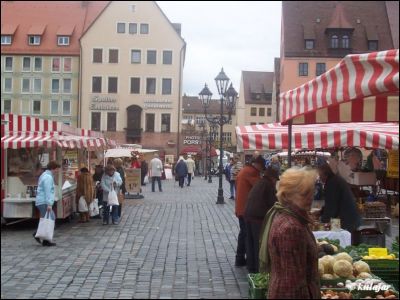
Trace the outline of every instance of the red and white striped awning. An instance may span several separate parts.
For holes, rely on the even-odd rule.
[[[303,125],[293,126],[292,139],[292,148],[303,149],[324,149],[349,146],[379,148],[384,149],[398,149],[399,141],[399,127],[397,123],[366,123],[342,123],[310,125]],[[247,150],[288,149],[288,126],[281,125],[277,123],[270,124],[245,126],[236,126],[237,144],[237,150],[240,152]]]
[[[31,148],[35,148],[39,147],[50,148],[58,146],[58,142],[54,139],[54,135],[50,134],[23,133],[18,134],[14,134],[6,135],[1,138],[1,149],[12,149]]]
[[[348,55],[336,66],[325,73],[295,89],[280,94],[280,121],[285,124],[292,119],[294,124],[331,123],[346,122],[399,122],[399,49],[356,55]]]
[[[107,143],[105,139],[103,138],[84,137],[82,136],[60,136],[56,138],[60,144],[62,148],[75,149],[86,149],[91,150],[106,149],[107,147]]]

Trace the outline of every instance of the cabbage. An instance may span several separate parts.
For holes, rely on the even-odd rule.
[[[318,265],[319,276],[322,277],[324,274],[324,266],[319,260]]]
[[[322,279],[327,280],[333,280],[334,278],[335,277],[331,274],[323,274]]]
[[[319,259],[319,261],[323,264],[324,268],[324,274],[333,274],[333,265],[335,261],[335,258],[333,256],[329,255],[326,255]]]
[[[342,252],[340,253],[339,253],[335,256],[335,260],[337,261],[341,260],[345,260],[352,264],[353,263],[353,259],[352,258],[348,253]]]
[[[372,278],[372,275],[369,273],[365,272],[361,272],[357,277],[357,278],[362,279]]]
[[[370,273],[371,273],[369,265],[366,262],[362,261],[358,261],[354,263],[353,266],[356,271],[356,274],[359,274],[363,272]]]
[[[351,277],[349,276],[353,275],[353,267],[351,263],[346,260],[338,260],[334,263],[333,268],[334,273],[341,277],[346,278]]]

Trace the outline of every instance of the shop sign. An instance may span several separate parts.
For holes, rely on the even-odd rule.
[[[185,136],[183,140],[183,144],[186,145],[201,145],[201,137],[199,136]]]
[[[119,109],[119,105],[118,107],[117,99],[112,97],[106,96],[93,96],[91,102],[90,106],[90,110],[99,110],[118,111]]]
[[[145,101],[144,102],[144,108],[147,109],[172,109],[172,101],[170,100],[147,100]]]
[[[388,162],[387,173],[387,177],[392,178],[399,178],[399,151],[397,150],[390,150],[388,153]]]
[[[141,169],[133,168],[129,168],[125,169],[125,185],[128,192],[132,194],[139,193],[140,193],[141,185]]]

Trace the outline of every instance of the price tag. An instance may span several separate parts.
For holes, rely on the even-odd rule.
[[[376,256],[387,256],[388,254],[388,249],[386,248],[370,248],[368,249],[369,253],[369,256],[375,255]]]

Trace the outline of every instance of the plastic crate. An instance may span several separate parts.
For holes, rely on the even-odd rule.
[[[371,259],[367,260],[363,260],[369,265],[372,272],[373,274],[374,272],[373,271],[374,269],[381,270],[395,270],[398,274],[399,268],[399,259],[392,259],[394,260],[386,259]]]
[[[266,294],[268,289],[256,288],[253,280],[253,276],[256,274],[248,274],[247,277],[248,277],[249,289],[249,299],[267,299]]]

